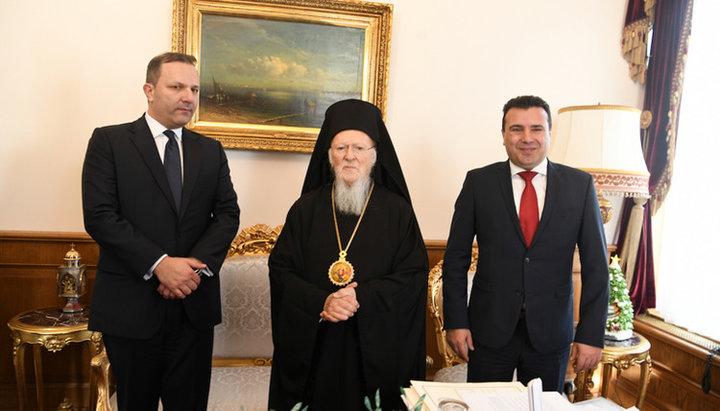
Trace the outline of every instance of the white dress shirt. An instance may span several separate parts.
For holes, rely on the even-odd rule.
[[[544,206],[547,182],[547,157],[541,163],[531,170],[526,170],[514,164],[510,161],[511,180],[516,211],[519,216],[519,210],[522,193],[525,187],[525,180],[517,173],[525,171],[533,171],[538,173],[533,178],[532,183],[537,195],[539,218],[541,219]]]
[[[161,162],[164,161],[164,154],[167,141],[167,137],[163,132],[168,129],[147,113],[145,113],[145,117],[156,144]],[[184,179],[184,165],[182,139],[182,127],[174,129],[171,129],[175,135],[176,141],[178,146],[181,163],[181,172]],[[163,259],[169,255],[163,254],[150,268],[143,277],[146,281],[152,278],[154,270]],[[204,274],[209,277],[213,276],[212,271],[207,267],[204,269],[196,272]]]
[[[145,117],[156,144],[161,161],[164,162],[164,155],[167,142],[167,137],[164,133],[167,128],[146,113]],[[171,129],[175,135],[176,141],[178,146],[181,165],[182,176],[184,177],[184,164],[182,138],[182,127],[174,129]]]

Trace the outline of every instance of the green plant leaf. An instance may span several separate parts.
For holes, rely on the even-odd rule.
[[[425,396],[427,395],[425,394],[423,394],[418,400],[416,404],[413,406],[412,411],[421,411]]]

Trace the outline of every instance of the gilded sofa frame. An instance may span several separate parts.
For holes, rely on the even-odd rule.
[[[264,224],[258,224],[241,230],[231,243],[226,258],[245,255],[256,255],[269,254],[272,250],[282,229],[282,225],[272,228]],[[91,359],[91,372],[97,382],[97,386],[90,388],[96,390],[97,396],[96,411],[111,411],[110,398],[112,394],[110,380],[110,363],[105,350],[103,346],[102,351]],[[270,366],[272,362],[271,358],[213,358],[212,367],[252,366]]]

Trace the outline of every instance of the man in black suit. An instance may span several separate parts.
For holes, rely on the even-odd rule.
[[[89,143],[82,173],[82,190],[85,228],[100,247],[89,328],[101,332],[117,383],[118,405],[121,410],[157,410],[160,398],[165,410],[206,410],[209,389],[214,326],[221,321],[221,313],[218,275],[227,250],[238,228],[239,211],[224,151],[220,143],[184,128],[198,106],[199,80],[194,57],[178,53],[165,53],[152,59],[148,65],[146,83],[143,88],[148,102],[147,113],[135,122],[95,129]]]
[[[448,343],[459,356],[468,362],[468,382],[510,381],[516,368],[518,380],[525,384],[533,378],[540,377],[545,390],[562,390],[568,359],[575,362],[575,371],[595,367],[601,358],[608,301],[608,269],[605,237],[592,177],[588,173],[548,161],[546,157],[550,142],[551,115],[547,103],[536,96],[522,96],[510,100],[503,108],[502,135],[509,160],[469,171],[456,203],[443,266],[444,319]],[[572,275],[573,255],[577,244],[582,266],[582,288],[579,323],[573,332],[573,292]],[[477,239],[478,262],[468,302],[467,274],[471,259],[472,243]],[[531,182],[526,195],[525,177]],[[535,172],[524,177],[524,171]]]

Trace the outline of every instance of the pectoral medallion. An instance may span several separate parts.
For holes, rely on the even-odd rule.
[[[339,259],[332,264],[329,269],[328,274],[330,281],[335,285],[340,286],[344,286],[350,283],[354,277],[354,269],[351,263],[345,259],[346,254],[345,251],[340,251]]]

